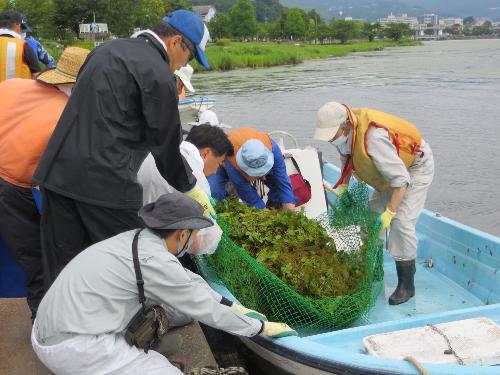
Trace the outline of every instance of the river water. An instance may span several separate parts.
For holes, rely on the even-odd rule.
[[[432,146],[436,167],[435,179],[428,196],[426,208],[492,234],[500,235],[500,40],[489,40],[429,42],[419,47],[390,48],[378,52],[358,53],[345,57],[306,61],[300,65],[251,70],[247,69],[225,72],[216,72],[196,75],[193,80],[198,95],[215,97],[218,101],[215,109],[221,121],[236,127],[250,126],[267,131],[282,129],[289,131],[297,137],[302,145],[312,145],[322,151],[328,161],[338,164],[338,157],[332,145],[312,140],[316,112],[325,102],[334,100],[356,107],[370,107],[404,117],[418,126],[423,137]]]

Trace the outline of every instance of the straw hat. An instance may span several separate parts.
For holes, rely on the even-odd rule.
[[[37,80],[45,83],[54,85],[63,84],[75,84],[79,70],[85,61],[87,56],[90,52],[89,50],[77,47],[68,47],[62,53],[56,67],[45,71],[38,75]]]

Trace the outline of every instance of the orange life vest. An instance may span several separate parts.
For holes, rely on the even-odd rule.
[[[232,144],[234,148],[234,155],[227,158],[233,167],[248,180],[252,180],[252,178],[242,171],[237,164],[236,160],[236,156],[238,152],[244,143],[249,140],[254,139],[260,140],[271,152],[272,150],[272,143],[271,139],[267,133],[260,132],[253,128],[238,128],[228,133],[228,137]]]
[[[384,178],[376,168],[367,150],[366,137],[369,129],[372,127],[382,128],[387,130],[390,140],[394,145],[399,156],[407,168],[413,164],[417,155],[421,153],[420,147],[422,140],[421,136],[416,126],[406,120],[396,116],[375,110],[366,108],[355,108],[351,109],[346,106],[348,109],[350,119],[353,126],[353,134],[351,148],[351,155],[345,165],[341,180],[336,184],[339,185],[343,181],[350,171],[354,171],[357,177],[371,186],[375,189],[380,192],[387,190],[390,186],[389,182]]]
[[[0,82],[12,78],[24,78],[31,79],[32,75],[28,65],[24,61],[23,56],[24,52],[24,48],[30,48],[24,40],[17,38],[8,37],[4,36],[0,36]]]

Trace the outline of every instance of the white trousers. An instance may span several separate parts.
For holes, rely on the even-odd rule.
[[[33,328],[31,337],[33,349],[42,363],[56,375],[144,375],[182,375],[182,372],[170,363],[167,358],[155,351],[151,350],[147,353],[133,346],[128,345],[123,336],[118,334],[100,335],[79,335],[55,345],[41,346],[38,342]]]
[[[416,224],[418,219],[425,204],[428,190],[432,182],[434,174],[434,164],[433,155],[430,147],[425,147],[425,154],[421,163],[409,168],[411,182],[405,194],[403,199],[397,209],[396,214],[391,222],[388,240],[388,248],[391,255],[398,261],[412,260],[416,258],[418,240],[416,234]],[[386,208],[391,198],[392,188],[384,192],[374,192],[370,201],[371,208],[379,212],[383,212]]]

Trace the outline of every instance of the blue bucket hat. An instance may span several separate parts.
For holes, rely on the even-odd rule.
[[[236,160],[239,167],[248,175],[254,177],[261,177],[265,175],[270,171],[274,164],[274,155],[260,140],[252,139],[245,142],[237,153]]]
[[[201,65],[207,69],[211,68],[210,67],[204,52],[208,41],[210,38],[209,32],[201,17],[191,11],[181,9],[173,12],[163,18],[163,22],[167,23],[187,38],[188,40],[192,42],[196,49],[196,59]]]

